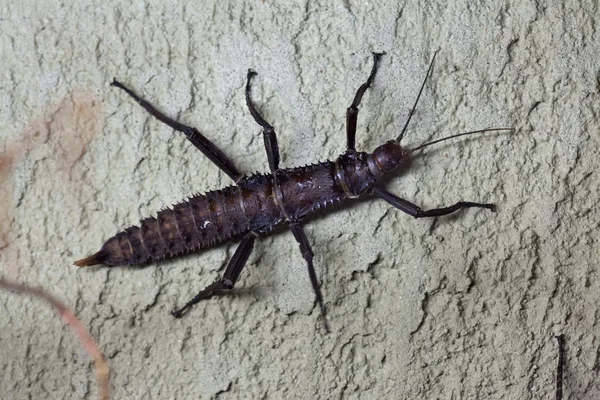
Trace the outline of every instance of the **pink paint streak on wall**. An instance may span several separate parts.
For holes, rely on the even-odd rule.
[[[86,167],[79,163],[95,134],[101,131],[104,121],[102,109],[99,103],[92,94],[82,91],[73,91],[57,103],[50,105],[45,113],[41,116],[34,118],[16,138],[0,144],[2,150],[0,154],[0,260],[4,266],[3,271],[6,277],[18,278],[27,263],[18,244],[15,240],[19,232],[28,222],[16,220],[16,210],[21,200],[15,192],[15,172],[29,157],[38,160],[38,165],[30,173],[26,185],[61,185],[66,187],[65,193],[77,194],[84,183]],[[33,192],[35,188],[28,188],[27,192]],[[42,194],[48,189],[42,188]],[[26,210],[33,213],[37,210]]]

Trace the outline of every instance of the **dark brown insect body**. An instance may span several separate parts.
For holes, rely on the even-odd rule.
[[[377,195],[399,209],[417,218],[445,215],[464,207],[494,208],[492,204],[460,202],[448,207],[424,211],[414,204],[393,195],[377,185],[378,180],[401,164],[412,153],[434,143],[454,137],[491,130],[468,132],[427,143],[412,149],[402,149],[399,144],[410,120],[410,116],[400,136],[376,148],[373,153],[357,152],[354,147],[358,108],[363,95],[373,80],[381,54],[374,54],[374,65],[367,81],[359,89],[352,104],[347,111],[347,132],[348,150],[335,160],[297,168],[279,169],[279,153],[274,129],[257,112],[250,98],[250,82],[254,72],[249,70],[246,88],[247,105],[255,121],[263,127],[263,134],[271,173],[242,176],[230,160],[213,144],[195,129],[168,118],[116,80],[112,84],[125,91],[152,115],[176,130],[183,132],[192,143],[234,180],[235,185],[193,197],[168,209],[159,212],[156,218],[148,218],[141,221],[140,227],[131,227],[109,239],[96,254],[76,262],[78,266],[99,264],[114,265],[136,264],[158,260],[209,247],[228,240],[242,239],[222,278],[203,290],[182,308],[172,313],[177,317],[190,306],[221,291],[232,289],[251,252],[256,238],[269,232],[278,224],[285,223],[289,225],[307,262],[312,285],[327,328],[325,308],[312,261],[313,255],[310,245],[300,223],[307,215],[345,199],[357,197],[367,192]],[[432,61],[416,101],[416,105],[433,65]]]
[[[92,256],[94,262],[109,265],[128,265],[160,260],[187,252],[203,249],[244,235],[249,232],[266,233],[285,220],[300,221],[313,212],[339,202],[349,197],[355,197],[372,187],[377,177],[382,176],[384,171],[380,170],[381,161],[366,153],[343,154],[336,162],[326,162],[302,167],[277,170],[275,179],[274,174],[258,174],[243,178],[235,185],[194,197],[159,212],[156,218],[148,218],[141,221],[140,227],[131,227],[111,238],[105,243],[100,252]],[[374,153],[382,157],[386,149],[402,154],[400,148],[393,143],[382,146]]]

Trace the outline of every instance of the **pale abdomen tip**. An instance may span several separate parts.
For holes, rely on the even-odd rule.
[[[80,267],[90,266],[100,264],[102,264],[105,258],[106,258],[106,254],[104,252],[100,251],[90,256],[74,262],[74,265]]]

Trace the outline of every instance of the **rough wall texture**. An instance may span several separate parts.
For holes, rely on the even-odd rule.
[[[268,2],[137,2],[129,6],[105,0],[71,5],[57,1],[22,4],[0,1],[0,275],[45,287],[72,305],[110,358],[114,398],[175,399],[297,398],[552,399],[557,349],[554,334],[564,333],[567,341],[566,396],[573,399],[600,398],[598,319],[600,299],[598,227],[598,160],[600,99],[599,10],[595,1],[539,3],[522,1],[486,2],[478,6],[469,1],[397,2],[344,1]],[[494,126],[514,126],[517,132],[456,141],[430,150],[387,184],[388,189],[427,208],[463,200],[496,202],[498,213],[470,210],[435,220],[414,220],[380,201],[360,201],[308,222],[306,229],[313,246],[333,333],[324,335],[302,258],[290,232],[260,239],[234,294],[197,305],[184,319],[174,320],[168,313],[217,277],[235,249],[235,243],[162,264],[139,268],[75,268],[71,262],[96,250],[107,237],[164,207],[194,193],[227,185],[229,179],[181,137],[149,116],[109,82],[116,76],[170,114],[196,127],[224,149],[244,172],[267,169],[260,130],[244,107],[243,88],[247,67],[256,68],[255,98],[266,117],[277,129],[284,167],[333,158],[345,149],[345,110],[371,67],[370,51],[387,51],[373,87],[364,98],[356,147],[369,150],[400,132],[432,55],[439,48],[438,61],[405,140],[408,146],[456,132]],[[87,356],[46,305],[7,293],[0,293],[0,391],[2,398],[95,398],[97,391]]]

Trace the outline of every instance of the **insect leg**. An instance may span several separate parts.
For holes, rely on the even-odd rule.
[[[366,90],[369,88],[373,80],[377,70],[378,62],[381,56],[387,54],[384,52],[380,53],[373,53],[373,57],[374,61],[373,66],[367,81],[360,86],[351,105],[347,108],[346,116],[347,150],[355,150],[355,137],[357,125],[358,107]]]
[[[245,90],[246,103],[249,110],[256,123],[260,125],[263,129],[263,136],[269,164],[271,171],[274,172],[279,168],[279,162],[280,158],[276,135],[274,128],[267,122],[261,116],[256,109],[251,99],[250,90],[250,84],[252,77],[258,74],[249,68],[247,75],[247,82]]]
[[[112,86],[122,89],[153,116],[175,130],[185,134],[187,139],[196,147],[218,167],[235,181],[242,177],[232,162],[219,148],[203,135],[195,128],[184,125],[165,115],[159,111],[148,102],[137,95],[131,90],[113,78]]]
[[[472,207],[479,208],[483,208],[495,211],[495,205],[493,204],[466,202],[458,202],[455,204],[448,207],[439,208],[428,210],[423,210],[415,204],[394,195],[381,188],[375,187],[373,189],[373,193],[380,197],[396,208],[416,218],[431,217],[435,217],[450,214],[462,208],[468,208]]]
[[[565,358],[564,339],[564,335],[560,334],[560,335],[556,336],[557,342],[558,340],[559,354],[556,378],[556,400],[563,400],[563,375]]]
[[[257,237],[255,233],[251,232],[245,236],[236,250],[225,271],[223,277],[219,279],[201,291],[192,299],[181,308],[170,313],[175,317],[180,318],[187,309],[200,301],[229,290],[233,289],[235,284],[253,249],[254,242]]]
[[[306,260],[310,279],[313,290],[323,318],[324,329],[328,333],[330,332],[327,317],[326,307],[323,302],[323,297],[319,285],[313,263],[313,259],[314,255],[307,237],[302,227],[298,224],[292,223],[290,227],[295,238],[299,244],[303,258]]]

